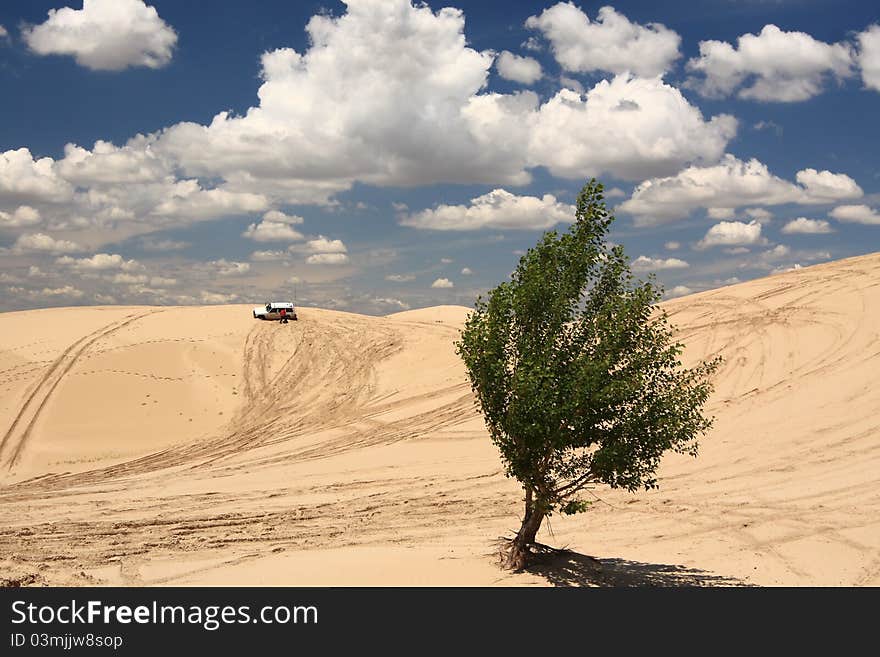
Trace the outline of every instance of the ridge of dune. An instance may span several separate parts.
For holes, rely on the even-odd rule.
[[[0,556],[0,579],[61,584],[369,584],[580,585],[685,584],[880,585],[880,389],[874,384],[880,353],[880,254],[872,254],[792,271],[663,302],[691,362],[718,354],[725,356],[707,411],[717,418],[696,459],[673,455],[662,462],[659,490],[634,495],[597,488],[597,502],[587,514],[554,519],[540,540],[576,551],[562,566],[521,574],[500,573],[490,557],[493,540],[516,525],[521,503],[516,483],[505,478],[452,345],[470,308],[446,305],[375,317],[311,308],[300,308],[300,321],[283,325],[252,320],[249,306],[68,308],[0,314]]]
[[[398,312],[386,315],[386,318],[404,321],[445,323],[455,325],[463,325],[468,316],[474,309],[463,306],[449,305],[435,306]]]

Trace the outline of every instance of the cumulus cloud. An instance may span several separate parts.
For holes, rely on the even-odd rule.
[[[204,291],[200,295],[201,301],[206,304],[210,304],[214,305],[219,304],[226,304],[233,303],[239,299],[239,295],[232,293],[223,293]]]
[[[175,219],[204,220],[263,211],[268,205],[267,199],[261,194],[231,191],[221,188],[203,189],[197,180],[182,180],[174,183],[163,201],[158,204],[150,213],[156,216],[171,217]]]
[[[154,152],[148,139],[139,135],[120,148],[103,140],[96,141],[91,151],[75,144],[66,144],[64,151],[64,157],[58,161],[57,171],[67,181],[80,186],[107,184],[123,184],[156,182],[170,177],[169,165]]]
[[[431,284],[431,288],[440,289],[447,289],[454,288],[454,283],[446,278],[438,278]]]
[[[54,161],[50,158],[34,159],[27,148],[0,152],[0,201],[9,203],[34,202],[44,201],[54,203],[60,203],[71,200],[74,190],[72,185],[58,176],[54,168]]]
[[[836,207],[830,212],[830,216],[839,221],[843,222],[858,223],[868,225],[880,225],[880,211],[873,209],[867,205],[860,204],[858,205],[845,205]]]
[[[858,35],[859,50],[857,59],[861,72],[863,83],[866,88],[880,91],[880,25],[874,24]]]
[[[526,27],[540,31],[550,41],[553,54],[561,66],[568,71],[577,72],[606,71],[612,73],[631,72],[644,77],[658,76],[669,70],[679,57],[680,38],[677,33],[658,23],[643,25],[633,22],[609,6],[601,7],[594,22],[579,8],[569,2],[561,2],[543,11],[539,16],[527,18]]]
[[[520,229],[546,229],[562,222],[573,222],[575,215],[574,206],[558,202],[555,196],[547,194],[540,198],[531,196],[518,196],[502,189],[497,189],[475,198],[467,205],[448,205],[442,204],[433,209],[427,209],[414,214],[402,217],[400,221],[402,225],[423,229],[438,230],[476,230],[489,228]]]
[[[307,264],[318,264],[335,265],[348,263],[349,259],[345,253],[320,253],[308,256],[306,260]]]
[[[688,268],[690,265],[686,261],[676,258],[655,258],[644,256],[640,256],[632,262],[632,270],[638,272]]]
[[[504,49],[498,57],[495,64],[499,74],[503,78],[517,82],[526,85],[532,84],[542,77],[542,69],[540,63],[535,58],[519,56]]]
[[[69,143],[62,159],[36,158],[25,148],[0,154],[0,205],[6,213],[24,204],[40,210],[49,231],[91,230],[90,247],[142,233],[226,217],[264,215],[245,231],[245,237],[259,241],[292,241],[297,222],[271,208],[296,204],[334,204],[333,196],[358,182],[380,186],[406,186],[442,183],[486,184],[495,187],[528,183],[533,169],[546,166],[553,175],[573,179],[606,174],[630,181],[673,174],[686,164],[717,161],[736,131],[736,120],[726,114],[707,119],[674,88],[658,79],[642,79],[625,73],[598,83],[583,95],[566,88],[544,102],[535,92],[493,93],[486,88],[495,53],[468,48],[462,11],[452,9],[438,10],[401,0],[352,0],[342,16],[315,15],[307,25],[310,46],[301,53],[286,47],[263,54],[259,103],[239,116],[223,111],[206,125],[184,122],[150,135],[137,135],[121,146],[100,140],[89,148]]]
[[[665,298],[670,299],[688,295],[692,294],[694,290],[687,286],[683,285],[678,285],[669,290],[664,294]]]
[[[251,223],[241,236],[260,242],[290,242],[302,240],[304,236],[291,226],[303,224],[304,219],[297,215],[288,215],[275,209],[264,213],[261,223]]]
[[[463,267],[461,271],[461,275],[465,276],[469,276],[473,273],[471,269],[467,267]]]
[[[753,245],[766,243],[766,239],[761,237],[762,226],[759,222],[754,220],[748,223],[734,221],[732,222],[723,221],[711,227],[703,238],[697,243],[696,248],[703,249],[715,246]]]
[[[304,236],[291,226],[304,223],[302,217],[295,215],[287,215],[281,212],[272,210],[264,214],[261,223],[253,223],[242,233],[243,237],[260,242],[290,242],[302,240]]]
[[[736,213],[735,208],[717,207],[707,208],[707,216],[712,220],[733,219]]]
[[[290,215],[277,210],[270,210],[263,215],[263,221],[293,225],[300,225],[304,223],[303,217],[296,215]]]
[[[177,39],[175,31],[160,18],[155,8],[147,5],[143,0],[83,0],[83,8],[78,10],[67,7],[49,10],[45,23],[23,29],[22,35],[30,50],[41,55],[71,55],[82,66],[95,70],[115,71],[137,66],[160,68],[170,62]]]
[[[305,247],[308,251],[315,253],[347,253],[347,246],[341,240],[337,239],[333,240],[320,235],[317,239],[313,239],[306,242]]]
[[[57,288],[44,288],[39,292],[39,296],[48,297],[55,296],[73,298],[80,298],[84,296],[84,292],[70,285]]]
[[[0,211],[0,228],[13,228],[33,226],[41,222],[41,216],[38,210],[29,206],[20,206],[11,213]]]
[[[416,276],[409,274],[394,274],[390,275],[386,275],[384,279],[393,282],[409,282],[415,280]]]
[[[787,203],[820,204],[861,197],[863,192],[853,179],[846,175],[812,169],[800,170],[796,176],[798,185],[771,174],[766,165],[755,159],[744,162],[728,154],[717,164],[709,166],[691,166],[671,177],[648,180],[637,186],[630,198],[619,206],[620,210],[634,215],[637,225],[652,225],[684,217],[697,207],[729,209],[748,204],[778,205]],[[726,209],[724,213],[716,211],[713,218],[727,215]]]
[[[668,250],[678,250],[681,246],[680,242],[676,241],[669,241],[665,242],[664,247]]]
[[[743,211],[745,215],[762,223],[768,223],[773,219],[773,214],[769,211],[763,208],[747,208]],[[813,193],[818,193],[818,188],[813,188]],[[808,170],[812,172],[816,170]],[[830,173],[826,171],[825,173]]]
[[[141,274],[140,275],[124,273],[120,273],[113,276],[112,282],[116,284],[127,284],[131,285],[138,284],[144,284],[148,283],[150,279],[147,275]]]
[[[762,256],[764,259],[771,260],[782,258],[788,256],[790,252],[790,248],[788,246],[780,244],[764,252],[763,252]]]
[[[389,298],[377,297],[372,299],[373,302],[378,304],[385,305],[393,306],[401,309],[406,310],[410,308],[409,304],[401,300],[394,298]]]
[[[261,250],[253,252],[250,257],[251,260],[259,262],[263,262],[283,260],[287,259],[289,252],[285,251]]]
[[[851,47],[846,43],[830,44],[822,42],[803,32],[787,32],[769,23],[757,34],[745,34],[738,38],[736,47],[727,42],[712,40],[699,42],[700,56],[688,61],[687,69],[697,74],[689,79],[688,84],[707,97],[726,97],[736,92],[740,98],[778,102],[793,102],[806,100],[821,93],[829,77],[841,80],[853,75],[853,56]]]
[[[44,233],[21,234],[13,244],[12,251],[15,253],[48,253],[53,254],[79,252],[83,250],[81,246],[71,241],[60,239],[56,239]]]
[[[225,259],[218,259],[220,260],[211,261],[206,264],[218,275],[221,276],[233,276],[245,274],[250,271],[251,265],[245,262],[229,261]]]
[[[786,223],[780,231],[785,234],[825,234],[834,232],[828,221],[811,219],[804,217],[799,217]]]
[[[207,126],[186,122],[171,127],[158,136],[154,149],[178,165],[187,176],[221,178],[229,191],[250,190],[287,203],[320,203],[357,181],[380,186],[408,186],[442,182],[517,186],[530,181],[529,169],[545,165],[556,175],[575,179],[606,172],[626,180],[672,172],[687,162],[718,159],[736,129],[735,119],[724,115],[708,120],[674,88],[656,79],[645,80],[624,74],[598,84],[584,97],[565,89],[544,104],[533,91],[503,94],[484,91],[495,55],[468,48],[464,33],[464,14],[448,7],[435,13],[428,7],[401,0],[374,2],[352,1],[342,16],[315,15],[307,25],[311,46],[303,54],[286,47],[263,54],[260,104],[239,117],[222,111]],[[620,111],[638,105],[638,110]]]
[[[724,113],[706,121],[699,109],[689,103],[678,89],[658,79],[643,79],[624,74],[598,83],[582,97],[575,91],[563,89],[539,108],[530,137],[530,163],[536,166],[546,166],[555,176],[576,179],[608,173],[621,179],[636,180],[656,175],[662,171],[674,171],[688,163],[699,161],[714,162],[722,155],[728,141],[736,134],[737,120]]]
[[[117,254],[98,253],[90,257],[84,258],[73,258],[69,256],[64,256],[56,260],[56,263],[63,266],[79,272],[100,271],[114,270],[131,271],[142,269],[142,265],[134,259],[125,260],[121,255]]]

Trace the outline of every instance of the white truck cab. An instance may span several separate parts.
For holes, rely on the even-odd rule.
[[[296,321],[298,318],[294,305],[289,302],[268,302],[263,306],[258,306],[253,309],[253,316],[255,319],[268,320],[278,320],[282,323],[292,320]]]

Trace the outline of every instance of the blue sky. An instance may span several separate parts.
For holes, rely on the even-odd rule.
[[[655,272],[671,296],[877,250],[880,243],[880,26],[877,4],[861,2],[704,2],[618,2],[606,10],[601,3],[477,2],[410,4],[402,0],[359,0],[345,3],[101,0],[73,1],[6,0],[0,14],[0,310],[79,304],[255,303],[296,293],[302,304],[379,314],[443,303],[467,304],[508,275],[519,257],[548,228],[564,229],[578,188],[592,175],[604,182],[617,215],[611,239],[624,244],[639,273]]]

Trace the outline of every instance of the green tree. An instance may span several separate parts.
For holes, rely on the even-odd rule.
[[[605,238],[614,219],[605,206],[602,185],[593,180],[584,187],[577,200],[575,222],[567,233],[549,232],[521,258],[510,278],[493,289],[486,300],[479,298],[456,345],[492,439],[500,451],[507,475],[518,479],[525,491],[525,508],[521,528],[503,552],[503,566],[517,570],[526,567],[536,545],[535,538],[544,518],[557,511],[568,515],[586,510],[588,503],[580,497],[584,489],[598,483],[633,491],[657,487],[655,474],[662,455],[669,450],[697,456],[697,436],[706,432],[712,423],[701,411],[712,389],[710,378],[720,362],[720,357],[686,370],[679,359],[683,346],[675,341],[665,312],[656,305],[663,293],[650,276],[647,281],[635,280],[622,247],[609,244]]]

